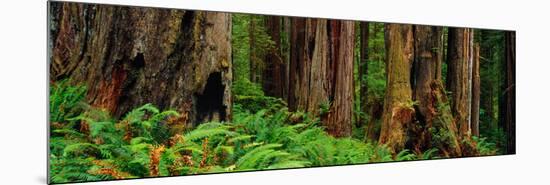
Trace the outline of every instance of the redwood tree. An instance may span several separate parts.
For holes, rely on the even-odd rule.
[[[267,95],[281,98],[285,98],[287,93],[286,86],[287,88],[286,81],[286,63],[283,58],[281,48],[281,17],[277,16],[267,16],[265,21],[266,25],[266,30],[271,40],[274,44],[273,48],[269,50],[265,56],[264,62],[266,66],[262,74],[263,78],[262,82],[264,91]]]
[[[182,115],[174,124],[182,127],[209,120],[230,120],[231,100],[230,87],[232,79],[231,70],[231,46],[230,42],[231,26],[231,15],[224,13],[147,8],[62,2],[51,3],[51,24],[59,29],[51,30],[52,45],[50,79],[54,81],[70,77],[72,82],[86,85],[88,90],[87,101],[93,106],[105,109],[118,118],[132,109],[150,102],[161,109],[175,109]]]
[[[432,148],[438,148],[440,154],[444,156],[461,156],[462,152],[458,138],[457,129],[450,109],[447,105],[447,100],[442,81],[441,70],[444,50],[443,41],[443,27],[425,26],[414,25],[414,66],[412,71],[413,93],[413,99],[416,103],[415,107],[416,111],[416,124],[409,130],[410,146],[417,154]]]
[[[425,150],[431,148],[431,134],[428,129],[432,128],[434,119],[436,119],[438,115],[442,113],[438,108],[438,105],[442,103],[436,99],[434,93],[442,93],[442,89],[438,89],[441,85],[441,68],[443,48],[442,40],[443,36],[443,27],[427,26],[422,26],[414,25],[414,49],[413,86],[413,98],[417,103],[417,119],[419,122],[417,127],[413,127],[414,130],[412,138],[415,138],[414,147],[415,151]]]
[[[396,24],[385,24],[385,33],[387,77],[387,85],[382,120],[381,132],[379,140],[379,144],[385,144],[395,153],[400,151],[405,148],[408,128],[413,120],[415,111],[412,105],[412,93],[410,81],[411,68],[413,61],[413,29],[412,25]]]
[[[471,123],[472,135],[478,137],[479,137],[479,131],[480,105],[480,101],[481,89],[480,82],[481,84],[480,75],[480,47],[477,43],[474,47],[472,73],[472,86],[471,90],[472,90],[471,113]]]
[[[516,56],[515,45],[516,47],[515,38],[515,31],[507,31],[505,34],[505,66],[504,64],[505,72],[505,80],[503,89],[504,97],[504,107],[502,107],[504,114],[502,118],[503,122],[504,130],[507,136],[506,149],[507,154],[516,154],[515,137],[515,86],[515,70]]]
[[[459,129],[459,133],[461,137],[467,137],[471,130],[471,120],[470,116],[471,102],[471,68],[473,60],[473,30],[468,28],[449,28],[448,39],[448,47],[447,60],[448,64],[447,79],[447,88],[451,95],[451,109],[455,118],[455,120]]]
[[[292,18],[290,46],[289,82],[295,82],[289,84],[288,104],[290,109],[294,111],[299,110],[304,111],[321,116],[322,121],[322,125],[326,127],[328,133],[336,137],[349,136],[351,135],[353,96],[353,55],[355,35],[354,28],[354,23],[350,21],[342,21],[319,19]]]

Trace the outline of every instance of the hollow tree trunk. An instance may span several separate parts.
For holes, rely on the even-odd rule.
[[[413,32],[412,25],[394,24],[385,24],[385,31],[387,84],[382,121],[381,132],[379,140],[379,144],[385,144],[395,153],[404,149],[406,141],[408,128],[413,120],[415,111],[412,105],[412,94],[410,80],[411,66],[413,62]]]
[[[471,64],[473,60],[472,54],[473,48],[473,30],[466,28],[449,28],[448,51],[447,59],[448,63],[447,89],[451,94],[451,109],[455,118],[459,131],[459,135],[463,138],[468,136],[471,130],[470,107],[471,109]]]
[[[56,18],[51,20],[52,46],[50,77],[52,81],[68,78],[74,83],[86,85],[88,90],[87,101],[93,106],[105,109],[116,117],[120,117],[132,109],[150,102],[161,109],[174,109],[182,115],[174,124],[182,127],[209,120],[230,120],[231,100],[230,88],[232,80],[231,69],[231,47],[230,43],[231,19],[230,15],[225,13],[205,12],[101,5],[60,2],[51,2],[51,15]]]
[[[294,83],[289,83],[289,92],[288,103],[290,110],[294,111],[299,110],[322,116],[322,123],[326,128],[328,133],[336,137],[351,136],[351,127],[353,99],[353,66],[354,26],[352,21],[330,21],[323,19],[292,18],[289,75],[289,81]],[[321,112],[322,107],[328,109]]]
[[[515,32],[511,31],[505,32],[505,83],[503,91],[505,100],[504,111],[505,113],[503,118],[504,124],[504,130],[506,134],[507,138],[506,146],[506,150],[508,154],[516,154],[515,137],[515,66],[516,60],[515,45]]]

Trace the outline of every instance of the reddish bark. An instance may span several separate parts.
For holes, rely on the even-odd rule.
[[[322,117],[322,123],[331,135],[338,137],[351,135],[352,105],[353,107],[353,58],[354,26],[352,21],[332,21],[321,19],[292,18],[291,41],[289,72],[289,81],[294,82],[289,85],[288,103],[290,110],[296,111],[297,110],[305,111]],[[329,110],[319,111],[324,106]]]
[[[88,90],[87,100],[91,105],[106,109],[116,117],[120,117],[132,109],[150,102],[161,109],[175,109],[183,115],[191,114],[180,124],[191,125],[199,122],[202,114],[216,115],[223,120],[230,120],[231,100],[230,87],[232,79],[231,68],[231,47],[230,42],[231,24],[231,15],[223,13],[176,10],[61,2],[51,2],[51,51],[50,80],[54,81],[70,77],[72,82],[86,85]],[[220,100],[214,105],[207,104],[205,99],[213,99]],[[205,94],[214,94],[220,97],[199,98]],[[208,107],[204,110],[199,115],[198,107]],[[212,90],[216,93],[208,92],[209,87],[219,87]],[[210,79],[218,79],[210,84]]]

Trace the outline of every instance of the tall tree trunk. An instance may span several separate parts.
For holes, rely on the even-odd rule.
[[[329,35],[329,46],[331,55],[329,57],[329,92],[329,96],[330,108],[326,120],[322,123],[327,129],[329,134],[338,137],[351,136],[352,128],[353,105],[354,89],[354,72],[353,68],[354,64],[355,29],[353,21],[342,21],[330,20],[328,25]]]
[[[413,100],[417,102],[415,106],[416,110],[416,125],[410,129],[408,137],[411,138],[409,142],[409,147],[414,151],[419,154],[431,148],[438,148],[441,156],[461,156],[462,152],[457,134],[457,129],[450,109],[447,105],[447,100],[442,82],[441,72],[444,49],[443,38],[443,28],[439,27],[414,25],[414,54],[413,77],[412,81],[413,87]],[[434,134],[439,135],[433,138]]]
[[[321,102],[328,102],[328,96],[326,92],[327,81],[326,76],[326,62],[320,59],[313,61],[313,52],[315,47],[319,48],[316,50],[327,50],[326,41],[322,42],[323,40],[327,40],[326,28],[322,29],[323,24],[320,27],[319,32],[323,32],[317,37],[325,37],[317,39],[316,37],[316,33],[318,28],[317,24],[317,20],[313,19],[299,18],[291,18],[290,54],[289,75],[289,91],[287,103],[291,111],[295,111],[299,110],[309,112],[318,115],[318,109]],[[315,62],[316,68],[313,68],[313,62]],[[319,45],[315,43],[319,41]],[[315,72],[311,72],[311,70],[315,70]]]
[[[86,85],[88,90],[87,100],[91,105],[107,110],[116,117],[120,117],[132,109],[150,102],[161,109],[176,109],[182,116],[174,124],[182,127],[209,120],[230,120],[231,100],[230,88],[232,79],[231,68],[231,46],[230,41],[231,25],[231,16],[226,13],[204,12],[88,4],[81,4],[65,2],[51,2],[52,10],[51,14],[58,18],[49,23],[54,27],[51,39],[53,44],[52,49],[50,79],[54,81],[65,78],[70,78],[72,82]]]
[[[515,45],[516,47],[515,38],[515,32],[511,31],[505,32],[505,83],[503,91],[505,100],[504,111],[505,113],[503,118],[504,124],[504,130],[506,134],[507,138],[506,147],[507,154],[516,154],[515,137],[515,123],[516,119],[515,114],[515,68],[516,58]]]
[[[480,87],[480,46],[476,44],[474,47],[473,63],[472,70],[472,88],[471,119],[472,135],[478,137],[479,137],[479,131],[480,103],[480,92],[481,94]]]
[[[394,24],[386,24],[385,28],[387,79],[387,86],[384,105],[381,130],[379,141],[380,144],[385,144],[395,153],[404,149],[406,141],[408,128],[413,120],[415,112],[412,106],[412,95],[410,79],[411,66],[413,62],[413,32],[412,25]]]
[[[258,58],[256,50],[256,33],[255,35],[256,29],[256,23],[254,15],[249,15],[249,24],[248,28],[249,40],[249,53],[250,77],[250,81],[254,83],[258,82],[258,76],[257,78],[258,69],[258,65],[257,60]]]
[[[428,130],[432,128],[434,119],[441,113],[438,109],[438,105],[443,102],[438,102],[436,98],[434,98],[434,93],[443,93],[441,92],[434,92],[434,87],[440,86],[441,80],[441,74],[442,48],[443,50],[442,42],[443,30],[441,27],[427,26],[420,26],[414,25],[414,57],[413,74],[414,78],[412,79],[413,91],[413,100],[417,102],[416,109],[416,117],[419,123],[413,130],[411,138],[416,138],[411,142],[413,148],[417,153],[431,148],[431,134]]]
[[[359,120],[357,122],[361,125],[366,124],[367,121],[366,116],[369,112],[368,107],[369,109],[368,102],[368,87],[367,83],[368,67],[368,53],[369,31],[369,22],[361,22],[360,25],[360,62],[359,66],[360,70],[359,69],[360,97],[360,110],[362,113]],[[367,134],[368,136],[368,131]]]
[[[473,49],[473,30],[466,28],[449,28],[448,51],[447,59],[448,63],[447,84],[447,88],[451,95],[451,108],[457,124],[461,138],[467,137],[471,130],[470,107],[471,109],[471,64],[473,61],[472,53]]]
[[[268,16],[266,19],[266,29],[271,39],[274,43],[273,49],[269,50],[265,58],[266,67],[264,69],[262,82],[264,91],[267,95],[282,98],[284,98],[286,93],[286,64],[282,56],[281,45],[281,18],[278,16]]]
[[[283,34],[281,34],[281,49],[283,58],[284,66],[284,82],[283,80],[284,86],[284,90],[282,98],[286,100],[288,99],[289,89],[290,83],[289,79],[290,63],[290,52],[291,44],[290,40],[291,36],[291,19],[292,21],[291,17],[283,17],[282,20],[282,30]]]
[[[299,110],[309,112],[315,115],[320,115],[322,119],[322,123],[326,128],[328,133],[336,137],[349,136],[351,135],[353,96],[353,66],[354,26],[352,21],[330,21],[323,19],[292,18],[289,80],[290,81],[289,88],[288,103],[290,110],[294,111]]]

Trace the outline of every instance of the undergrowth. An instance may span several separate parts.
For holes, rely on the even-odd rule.
[[[107,112],[82,104],[86,87],[69,85],[64,81],[52,86],[50,117],[51,124],[50,152],[51,182],[56,183],[180,175],[272,169],[308,167],[424,159],[430,159],[437,150],[433,149],[416,156],[407,149],[393,156],[388,148],[356,138],[335,138],[327,134],[322,127],[318,126],[319,119],[302,112],[289,112],[283,100],[252,93],[237,95],[233,109],[233,120],[229,122],[213,122],[203,123],[191,130],[180,133],[169,132],[170,121],[180,115],[173,110],[161,111],[149,103],[131,111],[118,120],[113,118]],[[481,138],[478,143],[484,143]]]

